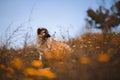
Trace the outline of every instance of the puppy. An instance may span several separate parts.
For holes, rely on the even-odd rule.
[[[66,44],[62,42],[58,41],[52,39],[47,29],[45,28],[38,28],[37,31],[37,43],[38,51],[40,54],[39,59],[41,60],[43,55],[47,53],[49,53],[49,51],[50,51],[53,50],[51,51],[56,50],[61,50],[61,51],[66,49],[67,50],[71,51],[71,48]]]

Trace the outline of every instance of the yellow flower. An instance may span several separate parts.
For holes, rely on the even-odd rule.
[[[44,77],[51,78],[51,79],[56,77],[54,73],[50,71],[50,68],[45,68],[43,69],[39,69],[36,74],[38,76]]]
[[[36,69],[32,68],[29,68],[25,69],[24,73],[25,75],[34,76],[36,73]]]
[[[4,64],[0,64],[0,68],[4,70],[6,70],[6,66]]]
[[[80,45],[80,48],[82,48],[84,47]]]
[[[42,62],[39,60],[33,60],[32,62],[32,66],[37,67],[37,68],[42,66]]]
[[[25,68],[24,74],[28,76],[33,76],[42,77],[51,78],[55,78],[56,77],[55,74],[50,71],[50,68],[38,69],[31,68],[27,68],[26,70]]]
[[[19,69],[23,68],[23,61],[19,58],[14,58],[11,62],[11,66],[17,69]]]
[[[9,67],[7,67],[7,71],[12,74],[14,74],[14,72],[13,68]]]
[[[90,47],[92,47],[92,44],[90,44]]]
[[[73,45],[73,47],[76,47],[76,45]]]
[[[97,49],[101,48],[99,47],[101,46],[96,46]]]
[[[99,54],[98,57],[98,61],[101,62],[108,62],[109,60],[109,55],[104,53],[105,54]]]
[[[80,58],[80,63],[83,64],[89,64],[90,62],[90,61],[89,57],[84,57]]]
[[[88,41],[89,45],[91,42],[92,41]]]

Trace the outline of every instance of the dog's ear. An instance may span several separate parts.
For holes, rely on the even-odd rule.
[[[41,29],[39,27],[37,30],[37,35],[39,35],[41,31]]]

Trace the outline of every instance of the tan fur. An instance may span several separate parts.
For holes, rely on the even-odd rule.
[[[42,55],[45,54],[49,53],[51,51],[57,50],[64,51],[62,50],[67,50],[71,51],[71,48],[69,47],[70,46],[65,43],[58,41],[54,40],[50,37],[49,37],[44,40],[43,41],[43,37],[42,34],[38,34],[40,35],[37,35],[37,44],[38,50],[40,54],[40,61],[42,59]],[[46,30],[47,30],[47,29],[46,28]]]

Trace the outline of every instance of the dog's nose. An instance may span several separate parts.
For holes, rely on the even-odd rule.
[[[45,37],[48,37],[46,38],[50,37],[50,34],[46,34]]]

